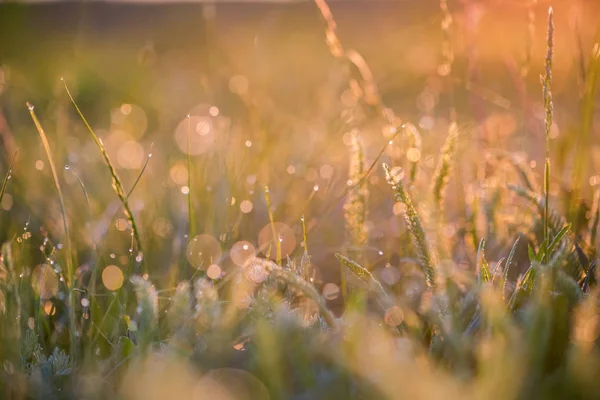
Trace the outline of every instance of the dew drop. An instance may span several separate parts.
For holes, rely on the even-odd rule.
[[[64,169],[65,167],[65,170],[70,170],[70,166],[69,165],[65,165]]]

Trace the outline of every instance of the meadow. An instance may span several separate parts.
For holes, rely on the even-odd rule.
[[[516,2],[329,2],[319,0],[289,4],[215,4],[134,6],[93,4],[0,4],[0,397],[10,399],[509,399],[600,398],[600,289],[597,285],[600,244],[600,126],[597,88],[600,71],[600,8],[594,1]]]

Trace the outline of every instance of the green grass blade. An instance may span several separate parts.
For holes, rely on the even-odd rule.
[[[486,239],[482,238],[479,244],[477,254],[477,264],[478,278],[480,282],[486,283],[491,281],[492,277],[489,269],[489,265],[485,257],[485,240]]]
[[[329,326],[331,328],[335,329],[337,325],[336,319],[331,311],[327,308],[324,300],[314,287],[314,286],[294,273],[283,269],[278,265],[268,260],[264,260],[266,269],[269,273],[291,285],[301,292],[307,297],[315,302],[317,305],[321,314]]]
[[[36,115],[32,104],[27,103],[30,114],[39,135],[49,163],[54,183],[58,194],[62,217],[66,246],[66,266],[67,272],[66,283],[69,290],[68,296],[69,308],[69,320],[70,348],[72,360],[76,360],[77,352],[76,328],[75,313],[75,303],[72,291],[74,283],[74,270],[72,258],[74,255],[70,235],[64,199],[56,168],[54,162],[51,149],[46,135]]]
[[[408,228],[413,238],[417,252],[419,263],[424,270],[426,278],[427,284],[430,288],[434,288],[436,284],[437,269],[435,264],[434,257],[430,248],[423,225],[416,209],[409,194],[405,190],[402,182],[396,178],[387,164],[382,164],[386,174],[387,181],[394,192],[396,200],[402,202],[406,205],[405,218]]]
[[[14,163],[16,159],[17,151],[13,156],[7,172],[3,181],[2,185],[0,189],[0,209],[2,208],[1,206],[3,197],[5,193],[6,188],[11,176]]]
[[[139,252],[143,252],[140,234],[132,211],[128,202],[127,195],[124,189],[121,181],[113,164],[110,159],[102,142],[90,125],[84,116],[74,99],[64,79],[62,79],[63,84],[67,94],[76,111],[89,132],[98,148],[99,149],[112,178],[112,185],[124,208],[126,216],[131,224],[132,230],[136,243]],[[146,271],[146,265],[142,260],[142,265]]]
[[[546,257],[550,257],[554,249],[558,246],[562,239],[568,232],[571,228],[572,224],[567,224],[566,226],[561,229],[552,241],[548,247],[547,251],[546,252]]]
[[[549,202],[550,180],[550,138],[553,121],[553,106],[551,86],[552,86],[552,66],[554,46],[554,29],[553,10],[551,6],[548,11],[547,51],[545,62],[545,75],[543,79],[543,96],[545,112],[545,135],[546,153],[544,175],[544,240],[550,243],[549,232]],[[548,262],[548,253],[546,252],[543,259],[544,264]]]
[[[373,289],[381,295],[387,298],[387,294],[384,289],[380,282],[371,274],[371,272],[357,263],[338,253],[334,254],[342,264],[345,267],[352,272],[353,276],[354,275],[363,282],[366,283],[369,288]]]

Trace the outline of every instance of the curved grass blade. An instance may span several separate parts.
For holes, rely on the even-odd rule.
[[[484,251],[485,245],[485,240],[486,239],[482,238],[479,244],[477,255],[477,262],[478,278],[480,282],[486,283],[492,281],[492,276],[489,269],[489,265],[485,257]]]
[[[153,154],[152,151],[153,144],[151,144],[149,153],[147,156],[143,166],[136,178],[132,186],[128,192],[126,196],[127,200],[131,196],[137,185],[141,179],[146,169]]]
[[[558,246],[562,239],[567,233],[571,228],[571,224],[569,223],[561,229],[552,241],[548,247],[546,253],[546,258],[549,257],[556,247]]]
[[[333,314],[326,306],[325,302],[314,287],[314,286],[309,283],[293,272],[285,270],[278,265],[269,260],[262,260],[266,263],[264,265],[267,271],[275,276],[291,285],[297,289],[310,299],[314,301],[317,305],[321,314],[331,329],[336,329],[337,323]]]
[[[503,285],[502,292],[504,301],[505,300],[506,286],[506,284],[508,280],[508,275],[516,250],[518,244],[520,240],[520,237],[517,237],[512,247],[506,260],[503,277],[504,281],[503,280]]]
[[[371,272],[357,263],[338,253],[334,254],[342,264],[342,265],[348,269],[359,279],[363,282],[367,284],[369,288],[374,289],[381,295],[387,298],[387,294],[384,289],[380,282],[371,274]]]
[[[433,288],[436,286],[436,279],[437,273],[433,254],[429,246],[423,225],[410,196],[406,191],[402,183],[392,172],[389,166],[384,163],[383,167],[385,171],[387,181],[393,190],[396,200],[403,202],[406,206],[405,217],[406,223],[414,241],[417,252],[419,263],[424,270],[428,287]]]
[[[124,189],[121,181],[114,166],[111,161],[102,142],[91,127],[76,103],[64,79],[61,78],[62,81],[67,94],[70,100],[87,129],[91,135],[100,152],[111,175],[113,188],[124,207],[126,217],[127,217],[131,225],[135,241],[139,252],[143,252],[142,247],[141,239],[133,213],[128,202],[127,195]],[[145,262],[144,264],[143,262],[144,270],[146,270]]]
[[[13,156],[7,172],[3,181],[2,186],[0,189],[0,205],[2,204],[2,200],[9,180],[11,176],[13,166],[16,158],[17,152],[15,152]]]
[[[66,254],[67,280],[66,284],[70,291],[73,289],[74,281],[74,271],[72,259],[73,253],[65,205],[61,187],[56,168],[53,160],[52,153],[47,137],[34,111],[34,106],[28,102],[26,104],[31,117],[38,132],[48,160],[50,167],[54,183],[58,193],[62,217],[64,232],[65,230]],[[70,348],[72,359],[76,361],[76,352],[77,348],[75,312],[75,303],[73,293],[68,293],[69,307],[69,322]]]

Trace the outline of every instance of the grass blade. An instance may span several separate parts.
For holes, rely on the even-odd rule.
[[[2,186],[0,189],[0,210],[1,208],[2,200],[9,180],[11,176],[13,166],[16,158],[17,152],[15,152],[13,156],[7,172],[3,181]]]
[[[442,149],[440,159],[434,175],[432,190],[436,209],[441,213],[445,191],[449,181],[449,177],[452,171],[453,163],[458,137],[459,131],[456,123],[452,122],[449,128],[449,133]]]
[[[314,286],[294,273],[283,269],[278,265],[268,260],[262,260],[265,262],[264,266],[269,273],[291,285],[317,304],[319,311],[329,326],[335,329],[337,325],[336,319],[331,311],[326,307],[325,302],[314,287]]]
[[[484,251],[485,245],[485,240],[486,239],[482,238],[479,244],[477,255],[477,261],[476,265],[478,273],[478,278],[480,282],[486,283],[491,281],[492,277],[489,269],[489,265],[485,257]]]
[[[65,205],[62,191],[56,168],[53,160],[52,153],[47,137],[35,113],[33,105],[28,102],[27,105],[31,117],[38,132],[49,163],[53,179],[59,198],[65,236],[66,248],[66,266],[67,272],[66,283],[69,290],[68,296],[69,306],[69,322],[70,348],[72,359],[76,361],[76,351],[77,347],[76,336],[75,309],[74,297],[72,293],[74,282],[74,271],[72,259],[73,253],[67,218]]]
[[[550,163],[550,137],[553,120],[553,106],[551,86],[552,84],[552,62],[554,47],[554,31],[553,10],[551,6],[548,11],[547,52],[545,62],[545,75],[543,81],[543,94],[545,113],[545,134],[546,152],[544,176],[544,240],[549,243],[549,209]],[[542,261],[547,264],[548,258],[547,251]]]
[[[270,196],[270,190],[268,186],[265,186],[264,190],[266,203],[267,206],[270,223],[272,234],[272,240],[276,245],[276,262],[278,265],[281,261],[281,241],[279,240],[279,236],[276,229]],[[270,249],[269,252],[270,254]]]
[[[402,183],[392,172],[389,166],[384,163],[383,167],[385,171],[387,181],[393,190],[397,201],[403,202],[406,206],[405,217],[406,223],[414,241],[417,252],[419,263],[424,270],[428,287],[433,288],[436,286],[436,277],[437,273],[433,254],[428,243],[425,231],[420,218],[410,196],[406,191]]]
[[[121,181],[113,164],[110,159],[102,142],[90,125],[79,108],[67,86],[66,82],[62,79],[66,92],[70,100],[87,129],[91,135],[100,152],[111,175],[113,188],[124,207],[126,217],[127,217],[131,225],[135,241],[139,252],[143,252],[141,240],[138,228],[132,211],[128,202],[127,195],[124,189]],[[141,261],[145,271],[146,270],[145,263]]]
[[[568,224],[560,230],[548,247],[546,253],[546,258],[550,256],[553,251],[558,245],[567,232],[571,229],[571,224]]]
[[[369,288],[374,289],[381,295],[387,298],[387,294],[384,289],[380,282],[371,274],[371,272],[357,263],[338,253],[334,254],[342,264],[342,265],[348,269],[359,279],[363,282],[367,284]]]
[[[520,240],[520,237],[517,237],[512,247],[506,260],[503,277],[504,281],[503,282],[503,286],[502,290],[503,298],[505,299],[506,288],[506,284],[508,280],[508,275],[516,250],[518,244]]]

